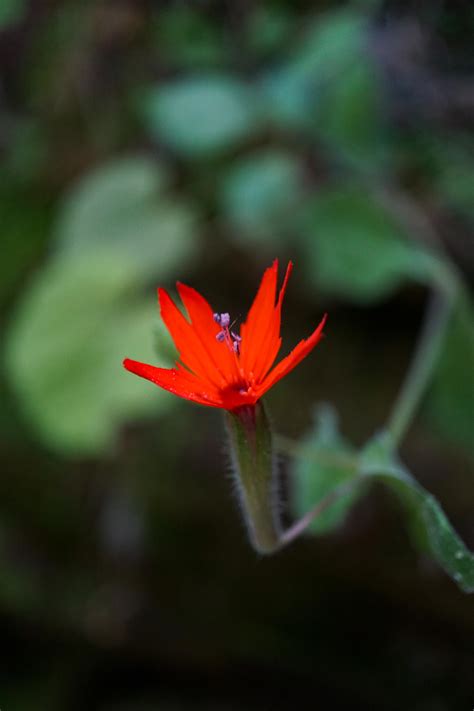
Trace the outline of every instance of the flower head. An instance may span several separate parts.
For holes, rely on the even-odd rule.
[[[158,290],[161,315],[179,353],[180,358],[173,369],[165,369],[128,359],[124,359],[124,368],[183,398],[205,405],[232,411],[244,406],[253,405],[278,381],[286,375],[307,356],[320,340],[326,315],[311,336],[299,342],[291,352],[272,368],[281,346],[280,326],[282,303],[293,264],[289,262],[282,286],[277,297],[277,283],[278,259],[272,266],[266,269],[257,294],[245,322],[241,325],[240,333],[233,332],[228,313],[216,314],[206,300],[194,289],[181,283],[177,284],[178,293],[187,311],[189,321],[181,312],[164,289]]]

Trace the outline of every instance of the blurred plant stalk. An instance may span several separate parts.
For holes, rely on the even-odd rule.
[[[413,419],[417,409],[434,372],[454,306],[460,290],[460,281],[454,269],[447,260],[434,260],[432,276],[432,290],[426,311],[425,319],[414,355],[403,384],[393,407],[386,429],[391,438],[393,449],[398,447]]]

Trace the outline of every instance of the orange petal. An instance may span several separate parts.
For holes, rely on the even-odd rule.
[[[177,286],[178,292],[190,318],[196,334],[198,335],[210,361],[229,385],[237,381],[239,377],[235,356],[226,344],[216,340],[216,335],[222,328],[214,321],[213,311],[206,299],[193,288],[178,282]]]
[[[162,288],[158,289],[161,316],[172,337],[176,347],[184,364],[206,384],[217,388],[225,386],[225,380],[210,357],[200,338],[193,327],[185,318],[166,291]]]
[[[217,393],[211,390],[206,390],[200,380],[180,367],[176,369],[166,369],[157,367],[129,359],[125,359],[123,365],[127,370],[148,380],[168,391],[180,397],[205,405],[215,407],[222,407],[222,404]]]
[[[257,382],[261,382],[272,366],[278,354],[281,344],[280,330],[281,326],[281,313],[282,305],[288,282],[293,266],[291,260],[287,267],[284,279],[273,314],[268,324],[266,333],[262,342],[255,366],[254,373]]]
[[[306,357],[317,344],[321,338],[324,325],[326,321],[327,315],[324,315],[322,320],[310,337],[299,342],[295,348],[284,358],[278,364],[268,375],[258,389],[259,398],[273,386],[273,385],[290,372]]]
[[[259,289],[250,309],[246,320],[241,327],[241,335],[242,339],[240,361],[242,367],[246,374],[254,373],[259,361],[259,355],[266,339],[267,333],[273,322],[276,294],[278,260],[274,260],[273,265],[265,270]]]

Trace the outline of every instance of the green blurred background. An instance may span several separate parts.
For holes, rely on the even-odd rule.
[[[304,539],[272,559],[259,559],[248,546],[233,493],[219,412],[183,402],[122,370],[123,356],[170,366],[175,355],[157,315],[155,289],[182,280],[195,286],[218,309],[244,319],[264,268],[276,257],[296,262],[284,309],[284,340],[286,351],[329,313],[325,340],[308,359],[267,397],[277,432],[297,440],[310,429],[315,403],[330,400],[338,410],[344,435],[357,447],[384,423],[406,371],[423,317],[433,260],[451,263],[464,283],[430,390],[401,452],[419,481],[439,498],[451,522],[470,547],[474,547],[473,426],[474,329],[470,293],[474,278],[474,90],[472,45],[474,10],[471,0],[314,2],[82,0],[2,0],[0,7],[0,309],[1,327],[0,628],[1,632],[0,707],[3,711],[96,710],[100,711],[277,710],[297,707],[440,711],[473,707],[474,605],[435,564],[412,549],[400,509],[383,488],[370,490],[335,533]],[[282,470],[291,476],[292,462],[282,454]],[[291,485],[284,487],[290,512]]]

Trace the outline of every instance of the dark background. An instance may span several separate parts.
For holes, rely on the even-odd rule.
[[[182,280],[195,286],[218,309],[243,320],[265,267],[276,257],[296,262],[283,312],[285,353],[329,312],[325,341],[266,398],[277,432],[298,440],[310,426],[315,402],[331,401],[339,411],[343,433],[358,447],[383,425],[406,372],[423,317],[430,282],[406,244],[438,252],[464,285],[434,380],[402,448],[402,457],[418,480],[439,499],[450,521],[471,549],[474,545],[472,329],[474,158],[473,5],[468,0],[419,2],[174,2],[3,0],[0,10],[0,315],[2,325],[0,528],[1,711],[96,709],[102,711],[285,709],[297,707],[441,711],[473,706],[474,605],[434,563],[413,549],[399,505],[382,486],[372,488],[333,534],[304,538],[273,558],[258,558],[249,546],[232,489],[220,412],[182,402],[121,370],[123,356],[170,365],[174,355],[157,318],[154,289]],[[291,475],[285,479],[286,516],[291,520]],[[289,473],[289,457],[282,455],[282,471]]]

